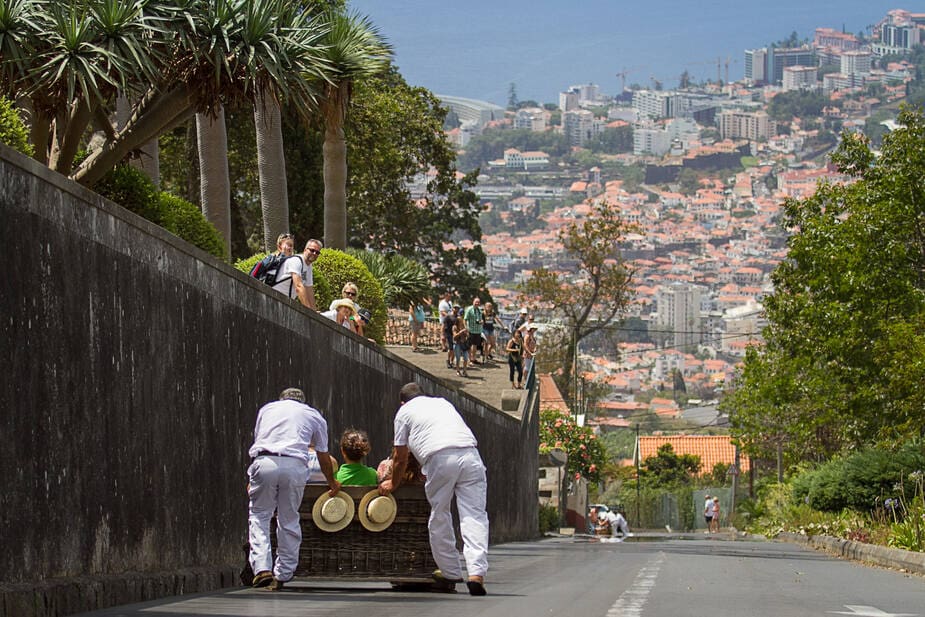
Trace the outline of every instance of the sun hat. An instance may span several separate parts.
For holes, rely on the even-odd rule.
[[[527,314],[528,312],[527,308],[521,308],[520,310],[520,314]]]
[[[356,309],[355,304],[352,300],[348,299],[338,299],[333,301],[330,305],[329,310],[337,310],[342,307],[346,307],[350,308],[352,313],[356,313]]]
[[[352,520],[355,510],[355,505],[352,498],[341,491],[333,497],[326,491],[316,500],[312,510],[312,520],[319,529],[329,532],[336,532],[348,526]]]
[[[397,515],[397,503],[393,495],[380,495],[377,489],[373,489],[364,495],[359,503],[358,516],[363,527],[370,531],[377,532],[383,531],[391,525]]]

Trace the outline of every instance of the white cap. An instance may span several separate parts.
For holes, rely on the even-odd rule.
[[[528,312],[527,308],[521,308],[520,311],[521,314],[527,314]]]

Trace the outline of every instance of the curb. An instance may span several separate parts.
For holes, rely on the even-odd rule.
[[[808,545],[814,548],[821,549],[847,559],[866,562],[886,567],[899,569],[919,574],[925,574],[925,553],[905,550],[847,540],[826,536],[811,536],[789,532],[780,532],[773,540]]]

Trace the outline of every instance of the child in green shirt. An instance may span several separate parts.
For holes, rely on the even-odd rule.
[[[362,460],[369,452],[371,448],[367,434],[361,430],[349,428],[342,435],[340,443],[341,451],[345,462],[337,470],[335,477],[343,486],[377,486],[378,482],[376,470],[363,464]]]

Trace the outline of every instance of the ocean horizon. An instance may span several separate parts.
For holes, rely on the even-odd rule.
[[[394,62],[408,83],[441,94],[478,99],[506,106],[512,83],[518,99],[557,104],[559,93],[572,85],[596,83],[603,94],[618,95],[623,84],[617,74],[626,71],[625,84],[648,87],[657,79],[667,88],[675,87],[685,69],[695,81],[725,79],[727,62],[730,81],[744,76],[744,51],[788,38],[792,32],[811,41],[816,27],[827,27],[857,34],[868,30],[895,7],[925,13],[925,7],[873,0],[781,0],[774,5],[752,0],[701,0],[658,0],[647,3],[631,3],[619,0],[588,0],[571,4],[541,0],[506,0],[492,2],[477,0],[452,5],[428,0],[349,0],[349,8],[367,16],[395,50]]]

